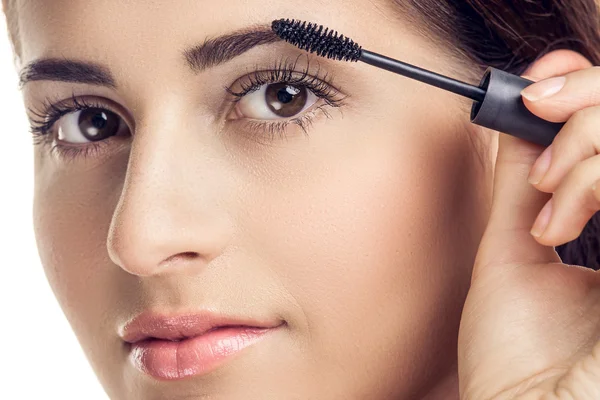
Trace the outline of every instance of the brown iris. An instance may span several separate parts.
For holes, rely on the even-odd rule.
[[[120,120],[117,115],[107,110],[98,108],[88,108],[81,111],[78,121],[78,125],[81,132],[88,140],[95,141],[102,140],[115,135],[118,131],[120,124]]]
[[[268,85],[265,92],[266,101],[270,110],[280,117],[291,117],[301,112],[306,105],[307,101],[307,89],[303,87],[298,87],[283,83],[277,83]]]

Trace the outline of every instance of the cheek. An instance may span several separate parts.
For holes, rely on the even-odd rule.
[[[43,150],[36,150],[36,174],[33,211],[35,234],[39,253],[48,281],[64,312],[79,340],[83,342],[104,336],[97,334],[106,330],[114,338],[113,326],[102,326],[111,320],[105,316],[107,310],[114,310],[118,302],[132,292],[126,288],[132,278],[119,268],[110,268],[106,245],[108,227],[121,190],[123,176],[119,171],[124,171],[126,159],[117,160],[111,169],[102,168],[86,171],[73,167],[68,170],[54,168],[45,158]],[[98,344],[88,344],[91,351],[101,350]]]
[[[253,237],[252,248],[260,249],[265,265],[275,266],[280,279],[304,313],[291,318],[297,328],[310,331],[309,337],[330,353],[338,353],[340,359],[357,357],[346,352],[358,340],[366,345],[357,350],[365,352],[362,363],[377,359],[375,352],[388,359],[380,365],[389,365],[389,352],[398,352],[399,357],[411,361],[406,349],[418,350],[417,341],[426,339],[430,330],[441,332],[441,313],[450,304],[457,306],[452,311],[457,320],[462,294],[468,282],[468,266],[477,242],[469,238],[477,236],[480,203],[477,188],[480,184],[476,160],[465,132],[449,131],[447,116],[442,123],[432,122],[428,125],[404,123],[392,131],[386,122],[345,125],[339,132],[327,132],[328,139],[314,138],[310,154],[286,158],[285,168],[275,168],[274,184],[248,196],[262,199],[255,203],[265,205],[248,210],[244,224]],[[344,138],[337,141],[330,137]]]

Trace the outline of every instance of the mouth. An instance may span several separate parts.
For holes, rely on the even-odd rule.
[[[120,328],[120,335],[129,347],[129,359],[138,370],[159,380],[176,380],[209,373],[246,348],[261,341],[278,328],[284,325],[285,321],[273,319],[254,320],[207,313],[180,315],[163,315],[152,313],[143,313]]]

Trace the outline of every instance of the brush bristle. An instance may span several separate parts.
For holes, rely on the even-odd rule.
[[[338,32],[313,23],[286,19],[280,19],[272,22],[272,30],[282,39],[294,45],[299,48],[324,57],[337,60],[354,61],[358,61],[361,56],[361,47],[349,38],[343,36],[345,35],[338,36]]]

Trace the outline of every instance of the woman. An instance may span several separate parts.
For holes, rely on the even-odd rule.
[[[562,265],[553,247],[575,240],[600,203],[596,126],[600,116],[600,92],[598,12],[593,0],[505,1],[256,1],[158,1],[60,0],[45,2],[6,0],[4,5],[36,146],[35,225],[37,244],[47,277],[96,374],[111,399],[596,399],[600,397],[600,358],[596,344],[600,319],[599,278],[593,270]],[[526,106],[543,119],[568,122],[549,150],[470,125],[467,101],[450,94],[367,66],[317,59],[274,39],[265,27],[281,16],[316,21],[351,36],[364,47],[442,73],[477,83],[488,64],[540,81],[523,93]],[[595,267],[597,239],[585,231],[581,239],[560,249],[565,261]]]

